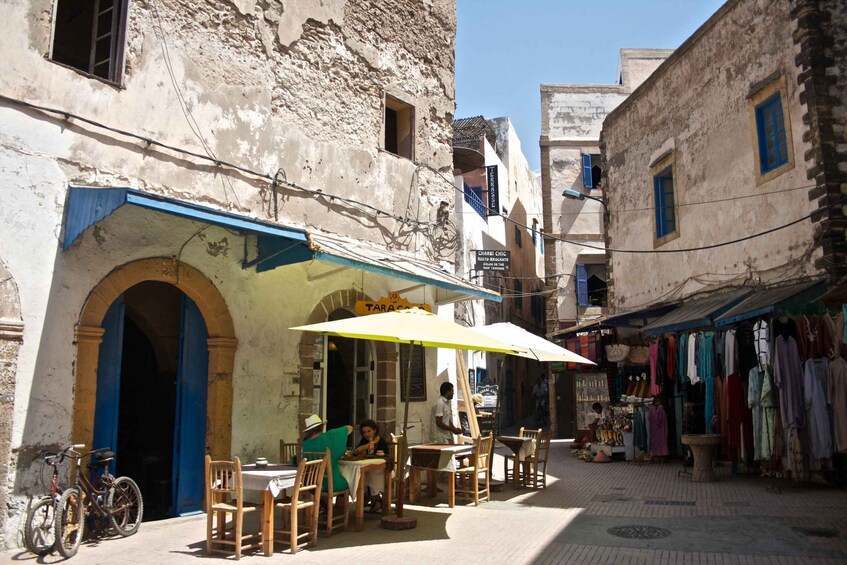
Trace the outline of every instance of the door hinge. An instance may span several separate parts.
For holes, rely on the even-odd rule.
[[[372,359],[370,362],[370,370],[373,371],[375,370],[375,363]]]
[[[369,402],[370,404],[374,404],[374,394],[370,394],[369,397]]]

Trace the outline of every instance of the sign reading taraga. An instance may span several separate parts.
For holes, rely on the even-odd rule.
[[[506,250],[475,250],[476,257],[475,270],[490,271],[508,271],[510,268],[510,251]]]
[[[390,293],[389,296],[381,298],[377,301],[365,301],[361,300],[356,302],[354,311],[359,315],[363,315],[389,312],[416,307],[431,312],[432,310],[428,304],[411,303],[397,293]]]

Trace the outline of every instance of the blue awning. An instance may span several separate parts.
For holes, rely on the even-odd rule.
[[[699,329],[711,327],[716,319],[750,294],[749,288],[724,292],[706,298],[687,300],[678,308],[645,326],[640,330],[646,335],[654,335]]]
[[[637,310],[627,312],[623,312],[608,316],[602,320],[600,324],[602,328],[642,328],[657,318],[666,314],[679,306],[678,302],[654,305]]]
[[[715,326],[720,327],[727,326],[745,320],[779,312],[797,310],[804,312],[809,303],[821,297],[825,290],[825,281],[806,281],[806,282],[767,289],[757,291],[729,310],[715,320]]]
[[[63,243],[63,250],[67,250],[84,231],[96,223],[101,221],[123,206],[130,205],[227,228],[243,233],[262,235],[289,242],[305,244],[307,239],[305,230],[285,226],[219,210],[185,201],[165,197],[129,188],[100,188],[70,187],[66,209],[65,228]]]
[[[258,256],[242,263],[244,268],[256,267],[257,272],[268,271],[281,266],[316,260],[438,288],[445,291],[442,303],[471,299],[483,299],[501,302],[503,298],[499,294],[470,283],[444,269],[439,265],[410,254],[390,251],[376,244],[327,233],[308,232],[304,229],[283,225],[129,188],[104,188],[70,187],[66,210],[63,250],[67,250],[86,229],[103,220],[123,206],[133,206],[230,229],[245,235],[257,236]]]

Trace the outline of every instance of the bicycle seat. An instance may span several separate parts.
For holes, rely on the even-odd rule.
[[[96,450],[92,452],[93,457],[98,461],[96,462],[103,464],[107,463],[115,458],[115,453],[108,448],[101,448]]]

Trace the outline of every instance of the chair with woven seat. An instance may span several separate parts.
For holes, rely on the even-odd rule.
[[[239,458],[235,457],[233,461],[214,461],[206,454],[205,461],[205,470],[207,529],[206,549],[208,553],[234,553],[236,560],[240,559],[243,550],[261,548],[262,533],[243,534],[244,514],[262,509],[262,505],[243,501],[241,466]],[[232,515],[230,536],[227,531],[227,517]]]
[[[391,467],[386,471],[392,473],[388,485],[389,490],[386,494],[386,508],[390,511],[391,503],[396,500],[399,488],[400,476],[400,443],[403,437],[402,434],[396,435],[390,432],[390,440],[391,458],[387,464]]]
[[[286,465],[295,465],[299,462],[301,449],[301,443],[287,443],[284,439],[280,439],[279,444],[279,463]]]
[[[514,471],[518,466],[516,454],[510,453],[504,456],[504,480],[508,483],[514,481]],[[538,438],[542,432],[542,428],[534,429],[528,429],[521,426],[518,436],[532,438],[537,448],[538,442]],[[518,478],[522,480],[524,474],[523,469],[518,469]],[[508,467],[511,461],[511,469]]]
[[[297,475],[290,499],[275,502],[275,507],[283,510],[283,528],[274,530],[274,542],[288,545],[293,555],[300,547],[312,547],[317,544],[318,530],[318,519],[323,478],[330,456],[330,452],[328,448],[324,454],[312,453],[308,459],[304,457],[299,460]],[[299,517],[299,512],[307,512],[305,523],[301,524]]]
[[[494,438],[492,434],[478,437],[474,440],[474,450],[470,465],[461,466],[455,471],[456,479],[456,485],[455,492],[457,497],[461,495],[474,500],[475,506],[479,505],[480,500],[490,501],[490,461]]]
[[[541,435],[537,442],[535,453],[528,460],[528,465],[527,475],[524,479],[524,485],[530,486],[535,490],[540,484],[541,488],[546,488],[546,470],[552,435],[552,431],[544,431]]]
[[[349,523],[350,493],[349,488],[339,491],[334,489],[332,467],[333,462],[330,455],[326,465],[325,480],[326,484],[322,494],[326,496],[326,513],[321,512],[319,518],[319,527],[326,532],[329,538],[336,529],[341,529],[347,531]],[[305,452],[301,453],[302,458],[308,460],[324,456],[324,453]],[[341,502],[341,508],[337,509],[334,503],[340,498]]]

